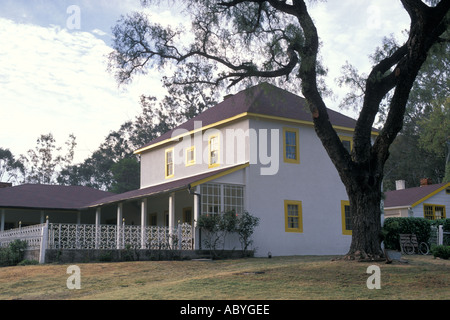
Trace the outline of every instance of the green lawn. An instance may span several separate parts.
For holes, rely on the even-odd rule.
[[[67,288],[67,269],[68,265],[60,265],[56,264],[0,268],[0,299],[50,299],[54,300],[77,299],[87,300],[102,299],[126,300],[130,299],[169,300],[308,300],[332,300],[336,299],[353,300],[417,299],[446,300],[450,299],[450,260],[435,259],[431,256],[406,256],[407,263],[395,262],[391,264],[335,260],[329,256],[297,256],[293,257],[255,258],[229,260],[124,262],[118,263],[94,263],[78,264],[81,274],[81,290],[71,290]],[[366,283],[371,274],[367,274],[367,268],[374,264],[380,267],[381,289],[368,289]]]

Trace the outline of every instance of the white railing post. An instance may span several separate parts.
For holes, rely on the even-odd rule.
[[[40,264],[44,264],[45,262],[45,255],[47,247],[48,239],[48,227],[49,223],[48,219],[47,219],[41,230],[41,234],[40,253],[39,262]]]
[[[438,230],[438,245],[443,245],[443,225],[439,225]]]
[[[178,234],[178,250],[182,250],[182,229],[181,224],[178,224],[177,230]]]

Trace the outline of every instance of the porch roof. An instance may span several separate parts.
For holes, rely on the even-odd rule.
[[[107,192],[84,186],[66,186],[56,185],[34,184],[24,184],[12,187],[0,188],[0,208],[12,208],[50,210],[77,210],[87,204],[102,198],[111,196],[113,193]]]
[[[171,181],[164,183],[119,194],[97,200],[92,202],[85,206],[87,208],[99,207],[105,205],[141,199],[147,197],[181,190],[196,186],[229,174],[249,166],[250,164],[246,163],[208,172],[189,177]]]

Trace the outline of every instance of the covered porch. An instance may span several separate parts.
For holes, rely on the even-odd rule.
[[[202,250],[201,231],[195,226],[201,214],[217,214],[233,210],[237,213],[244,211],[245,185],[247,163],[214,171],[120,194],[110,194],[87,203],[78,208],[64,209],[42,208],[10,208],[6,207],[0,208],[1,220],[0,245],[4,246],[15,239],[25,239],[35,249],[40,249],[41,253],[47,249],[54,250],[76,249],[81,250],[121,250],[125,249],[146,250]],[[230,248],[236,248],[235,243]]]

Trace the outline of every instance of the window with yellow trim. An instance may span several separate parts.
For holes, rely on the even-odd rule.
[[[209,136],[209,168],[215,167],[220,165],[219,160],[219,147],[220,149],[219,142],[219,135]]]
[[[295,128],[283,128],[283,144],[284,162],[291,163],[300,163],[299,154],[299,130]]]
[[[169,148],[171,149],[166,149],[165,154],[165,178],[170,178],[174,176],[174,148]]]
[[[446,206],[442,205],[424,204],[424,218],[431,220],[445,219],[446,217],[445,207]]]
[[[344,149],[345,147],[350,154],[353,148],[353,138],[348,136],[339,136],[340,139],[344,147]]]
[[[302,202],[300,201],[284,200],[285,220],[285,232],[294,232],[301,233],[303,232],[302,217]]]
[[[341,206],[342,226],[342,233],[345,235],[352,235],[352,221],[351,216],[350,205],[349,201],[347,201],[343,200],[342,202],[341,200]]]
[[[186,149],[186,166],[194,165],[195,163],[195,146],[193,146]]]

